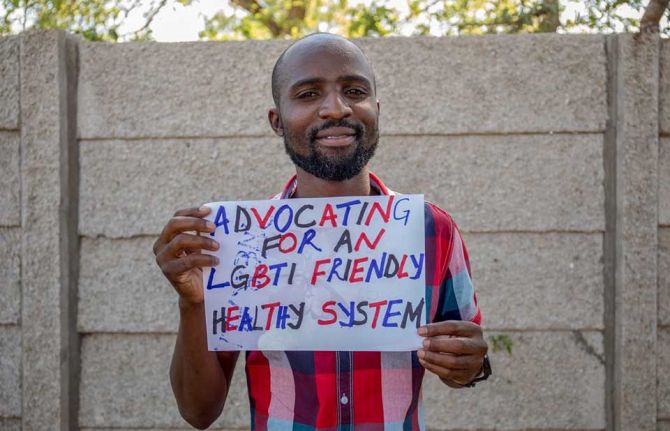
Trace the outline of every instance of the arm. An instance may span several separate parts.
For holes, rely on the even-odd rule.
[[[178,334],[170,370],[170,377],[173,391],[182,417],[189,423],[199,429],[207,428],[220,414],[224,405],[239,352],[211,352],[207,350],[207,345],[204,310],[204,295],[202,283],[202,268],[218,264],[216,257],[200,253],[202,249],[213,250],[218,249],[218,244],[208,236],[199,236],[199,233],[214,232],[215,225],[203,219],[209,212],[209,208],[192,208],[177,211],[164,228],[154,247],[157,262],[165,276],[179,294],[179,306],[180,318]]]
[[[467,385],[480,374],[488,347],[480,327],[481,316],[470,275],[470,268],[467,251],[458,230],[451,220],[451,229],[447,230],[447,235],[451,240],[451,249],[446,263],[440,290],[440,298],[434,322],[419,329],[419,334],[424,337],[423,346],[417,353],[420,363],[428,370],[439,376],[444,383],[453,388],[459,388]]]

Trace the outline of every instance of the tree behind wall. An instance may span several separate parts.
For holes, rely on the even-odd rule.
[[[229,7],[206,19],[199,37],[209,40],[291,38],[317,31],[330,31],[351,37],[399,35],[445,35],[538,32],[582,32],[638,31],[646,3],[641,0],[460,0],[369,0],[365,2],[345,0],[228,0]],[[168,0],[104,0],[36,1],[0,0],[0,34],[14,33],[31,28],[62,28],[92,40],[124,41],[129,40],[150,40],[152,36],[150,26],[157,14],[168,4]],[[123,34],[119,30],[131,13],[142,10],[144,21],[139,27]],[[670,11],[665,7],[660,10],[666,20],[660,32],[670,36]],[[568,5],[580,12],[562,20],[561,13]],[[196,0],[171,0],[188,7]],[[650,0],[653,5],[664,0]]]

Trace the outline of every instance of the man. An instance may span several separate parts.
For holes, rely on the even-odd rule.
[[[419,329],[419,335],[425,337],[423,348],[416,352],[247,352],[246,365],[251,412],[251,429],[424,429],[420,392],[424,369],[437,374],[449,387],[469,386],[475,379],[487,376],[486,345],[479,325],[481,318],[470,279],[467,255],[458,230],[448,214],[431,204],[426,204],[426,301],[431,323]],[[271,127],[284,140],[286,150],[296,166],[296,174],[276,199],[392,194],[366,167],[377,146],[379,103],[376,98],[374,72],[361,50],[349,40],[329,34],[315,34],[297,41],[282,54],[273,69],[272,87],[275,106],[268,114]],[[197,428],[206,428],[220,415],[227,396],[238,352],[207,352],[201,268],[217,265],[217,258],[200,252],[221,247],[206,234],[214,230],[213,224],[202,219],[210,211],[204,207],[179,210],[165,227],[154,247],[157,262],[179,295],[180,325],[170,372],[172,385],[182,416]]]

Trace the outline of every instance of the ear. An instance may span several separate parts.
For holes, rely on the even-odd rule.
[[[377,112],[379,116],[380,110],[380,102],[377,98],[376,102]]]
[[[277,108],[273,108],[268,111],[268,119],[271,127],[277,136],[284,136],[284,129],[282,121]]]

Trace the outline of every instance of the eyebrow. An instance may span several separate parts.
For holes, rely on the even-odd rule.
[[[289,92],[297,88],[304,86],[323,83],[325,80],[322,78],[314,77],[316,78],[308,78],[300,80],[294,83],[289,86]],[[372,88],[372,85],[369,79],[361,75],[352,74],[350,75],[346,75],[338,78],[337,81],[343,82],[352,81],[358,81],[362,82],[369,87]]]

